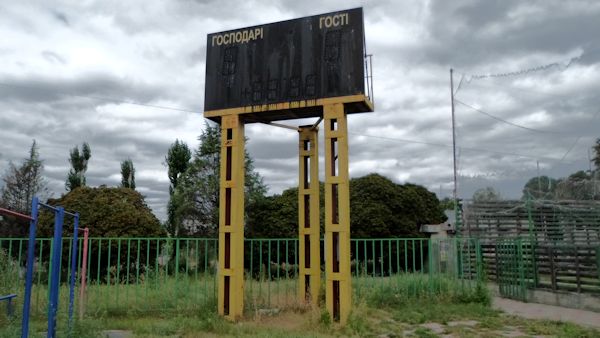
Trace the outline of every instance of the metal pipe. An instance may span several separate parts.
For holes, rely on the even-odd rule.
[[[69,215],[75,218],[75,217],[79,217],[79,214],[77,213],[73,213],[66,211],[63,212],[67,215]]]
[[[80,291],[79,312],[79,318],[82,319],[83,317],[85,306],[85,293],[87,274],[87,266],[88,244],[89,230],[87,227],[83,229],[84,233],[83,252],[82,262],[81,285]],[[138,246],[139,249],[139,243]]]
[[[58,208],[56,207],[51,206],[47,204],[41,203],[40,201],[39,206],[41,206],[45,208],[49,209],[56,212],[58,211]]]
[[[53,239],[54,245],[52,255],[52,266],[50,286],[50,296],[48,314],[48,338],[52,338],[56,337],[56,326],[59,297],[59,276],[61,263],[62,243],[62,232],[64,217],[64,209],[61,207],[55,208],[51,207],[57,210],[55,217],[54,237]]]
[[[38,198],[33,196],[32,203],[32,211],[30,219],[29,239],[28,243],[27,264],[25,288],[22,321],[22,329],[21,338],[28,338],[29,328],[30,304],[33,279],[33,268],[35,256],[35,244],[38,208]]]
[[[282,128],[287,129],[298,131],[301,131],[301,128],[287,125],[278,123],[270,122],[260,122],[267,125],[269,125],[274,126]]]
[[[74,226],[72,243],[73,243],[72,247],[71,266],[70,285],[69,294],[69,300],[68,323],[69,335],[72,329],[74,297],[75,281],[76,277],[77,265],[78,237],[79,223],[79,215],[77,212],[74,216]]]
[[[27,220],[31,221],[34,219],[30,216],[26,215],[10,210],[4,208],[0,208],[0,213],[1,215],[5,215]]]

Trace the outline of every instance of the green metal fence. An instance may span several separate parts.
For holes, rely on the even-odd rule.
[[[184,311],[215,306],[218,244],[216,239],[194,238],[90,238],[89,242],[85,312],[90,315],[176,311]],[[461,285],[471,286],[482,278],[480,245],[473,239],[451,239],[435,240],[419,238],[391,238],[387,239],[351,239],[351,266],[355,293],[359,296],[368,289],[398,283],[402,276],[417,276],[433,293],[440,285],[438,279],[450,279],[460,281]],[[244,253],[246,277],[245,290],[245,303],[248,309],[279,307],[296,302],[299,248],[297,239],[245,239]],[[0,293],[22,293],[27,239],[15,238],[0,238],[0,270]],[[48,291],[49,252],[55,244],[51,239],[36,239],[36,258],[32,299],[33,314],[44,315],[47,307]],[[70,263],[72,251],[72,239],[66,238],[62,241],[61,286],[60,307],[66,310],[68,293],[67,280],[70,273]],[[78,242],[78,265],[81,272],[83,239]],[[324,272],[324,261],[321,265]]]
[[[535,260],[535,250],[534,243],[528,239],[516,238],[509,238],[496,241],[497,279],[500,294],[504,297],[525,301],[528,299],[528,290],[536,285],[537,275]]]

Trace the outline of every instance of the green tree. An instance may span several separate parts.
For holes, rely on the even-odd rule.
[[[588,200],[593,198],[593,180],[590,172],[580,170],[570,175],[569,177],[558,180],[555,192],[555,198],[561,200]]]
[[[446,218],[435,194],[418,185],[410,184],[400,185],[383,176],[376,174],[372,174],[358,178],[350,179],[350,219],[351,237],[358,238],[420,237],[424,235],[418,231],[421,224],[434,224],[443,222]],[[298,188],[291,188],[284,191],[281,195],[277,194],[257,200],[248,213],[247,237],[298,237]],[[323,184],[321,184],[320,220],[321,234],[324,234],[324,201]]]
[[[131,252],[142,252],[149,259],[140,267],[147,277],[148,268],[153,268],[158,249],[156,241],[128,241],[124,238],[139,237],[163,237],[165,233],[159,221],[147,205],[142,195],[133,189],[101,186],[96,188],[88,187],[79,187],[56,199],[49,199],[47,203],[54,206],[61,206],[71,212],[78,212],[80,216],[80,226],[89,228],[91,237],[121,238],[125,240],[110,240],[94,241],[90,247],[90,257],[98,257],[102,264],[91,264],[89,270],[91,276],[101,276],[101,282],[106,282],[105,277],[111,274],[106,270],[116,268],[121,269],[120,283],[126,278],[136,278],[126,274],[127,267],[128,257],[127,245],[131,247]],[[38,237],[51,237],[54,229],[54,214],[42,209],[38,224]],[[63,231],[63,236],[70,237],[73,233],[73,218],[65,215]],[[67,273],[69,254],[69,245],[63,245],[63,274]],[[49,246],[44,246],[42,252],[39,256],[45,259],[50,255]]]
[[[72,150],[71,148],[69,161],[72,167],[69,172],[66,180],[65,187],[67,191],[71,191],[78,187],[82,187],[86,185],[86,180],[85,173],[87,170],[88,162],[91,156],[91,150],[89,145],[86,141],[82,145],[81,153],[76,145]]]
[[[597,138],[593,147],[594,152],[595,154],[592,160],[595,166],[596,171],[600,171],[600,138]]]
[[[187,144],[176,139],[176,141],[171,145],[165,158],[168,169],[168,175],[170,183],[169,190],[169,194],[170,196],[167,208],[168,219],[166,225],[167,231],[173,236],[177,236],[182,223],[176,219],[176,210],[181,207],[181,197],[174,195],[181,176],[187,169],[190,163],[191,156],[191,152]]]
[[[250,238],[294,238],[298,236],[298,188],[295,187],[284,190],[281,194],[276,194],[256,199],[247,209],[248,218],[246,224],[246,236]],[[322,235],[324,232],[324,184],[320,182],[320,229]]]
[[[31,213],[31,204],[32,198],[36,195],[42,199],[47,197],[48,193],[47,183],[43,175],[43,162],[39,157],[38,145],[34,139],[29,151],[29,156],[18,166],[10,162],[7,170],[2,178],[4,184],[0,192],[0,206],[15,211],[25,214]],[[0,237],[7,236],[24,237],[27,233],[27,222],[11,217],[5,216],[0,219]]]
[[[443,222],[446,218],[435,194],[421,186],[409,183],[402,185],[394,183],[389,179],[377,173],[350,180],[350,206],[351,236],[357,238],[416,237],[424,236],[419,231],[419,226],[423,224],[434,224]]]
[[[181,177],[173,195],[176,202],[175,217],[178,223],[182,225],[186,234],[191,235],[216,236],[218,228],[218,222],[220,162],[220,143],[221,131],[219,125],[212,125],[207,123],[203,132],[199,137],[200,144],[194,155],[189,167]],[[246,151],[245,156],[245,208],[247,213],[248,206],[264,196],[266,189],[261,177],[254,169],[253,163]]]
[[[491,202],[498,201],[502,200],[500,193],[496,191],[493,187],[489,187],[481,188],[475,191],[472,197],[472,198],[474,202]]]
[[[90,229],[91,236],[98,237],[159,237],[165,235],[159,221],[154,215],[139,192],[128,188],[118,188],[101,186],[97,188],[87,187],[80,187],[56,199],[49,199],[47,204],[64,207],[66,211],[79,212],[81,225]],[[39,236],[52,236],[53,232],[54,217],[52,213],[45,211],[41,213],[39,224]],[[65,217],[64,236],[71,236],[73,228],[72,217]]]
[[[122,161],[121,164],[121,187],[126,188],[134,189],[134,191],[136,187],[135,180],[135,169],[133,163],[131,159],[127,159],[129,160]]]
[[[556,188],[558,182],[556,179],[546,176],[532,177],[524,186],[523,191],[523,199],[526,199],[530,196],[535,199],[553,199]]]
[[[26,214],[31,212],[31,201],[35,194],[43,198],[48,192],[46,181],[42,175],[43,169],[43,163],[39,157],[39,152],[37,144],[34,139],[29,151],[29,156],[23,160],[22,164],[18,166],[11,162],[9,163],[9,167],[2,179],[4,183],[1,193],[1,205],[6,208]]]
[[[450,197],[446,197],[440,200],[440,206],[442,210],[454,210],[454,199]]]

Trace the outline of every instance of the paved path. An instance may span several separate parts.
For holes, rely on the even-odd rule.
[[[590,311],[567,308],[556,306],[533,303],[527,303],[499,297],[493,297],[493,307],[509,314],[515,315],[531,319],[545,319],[559,321],[570,322],[584,326],[600,329],[600,313]]]

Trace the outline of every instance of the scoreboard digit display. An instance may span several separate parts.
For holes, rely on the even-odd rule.
[[[365,94],[364,68],[364,33],[362,8],[352,9],[217,33],[209,34],[207,40],[206,75],[204,111],[210,111],[242,107]]]

